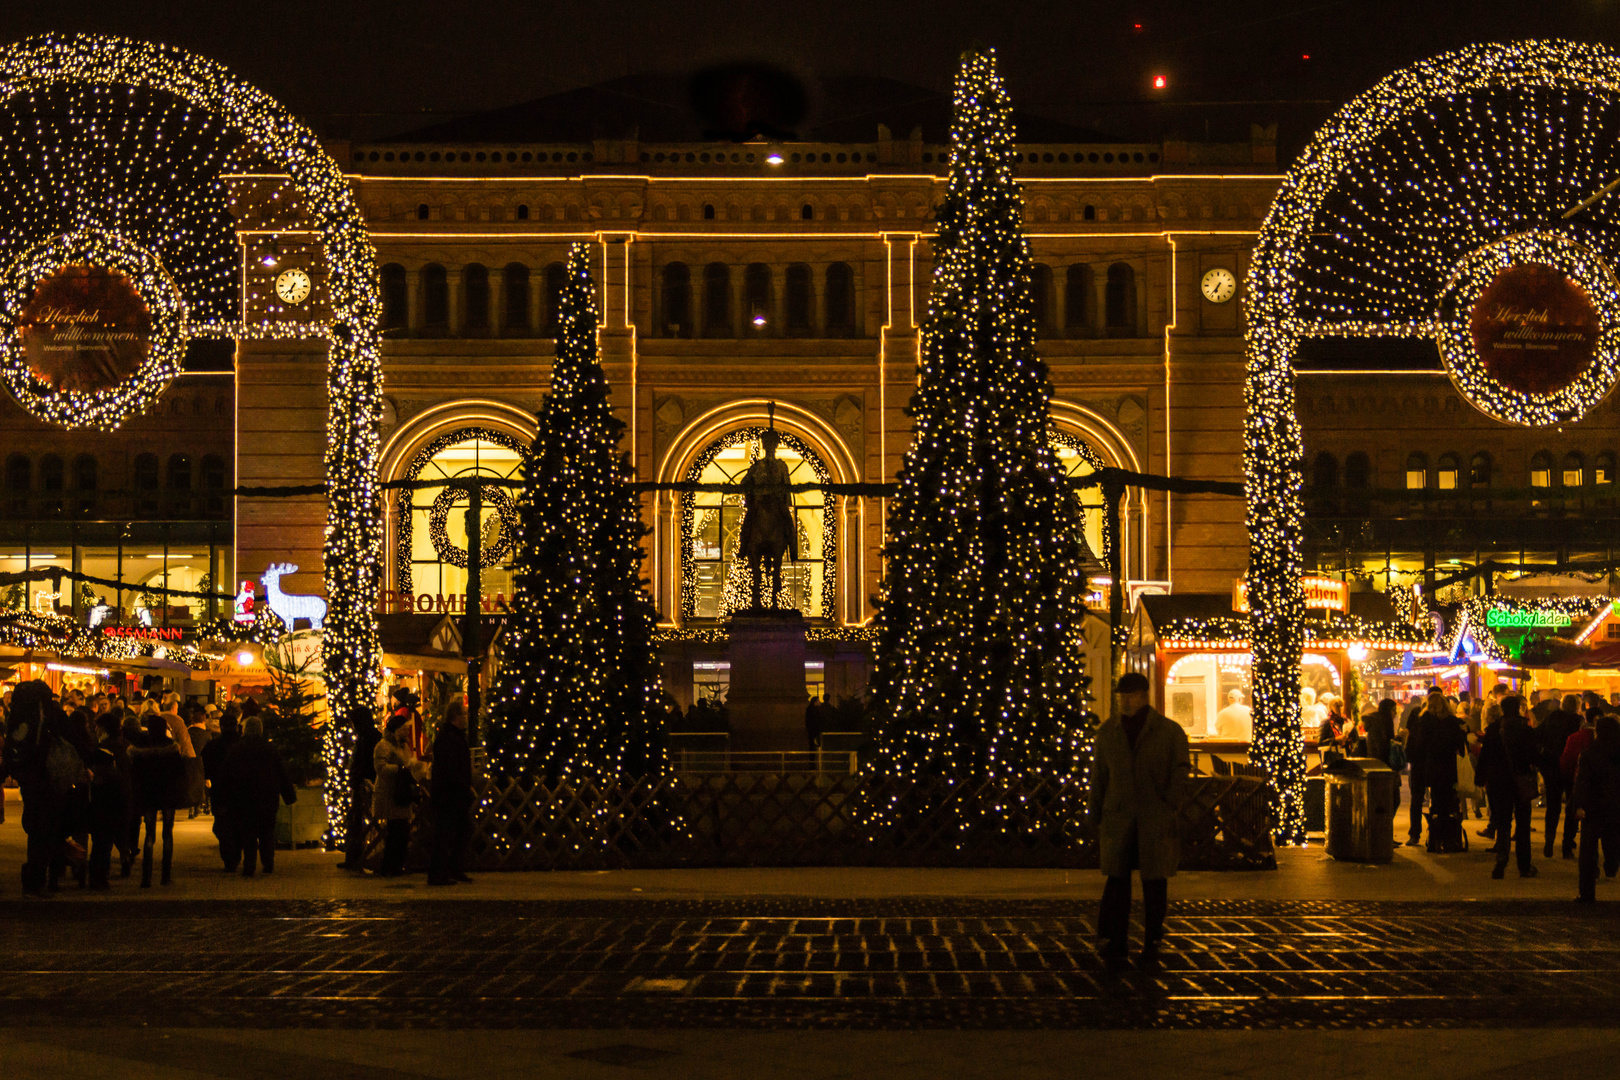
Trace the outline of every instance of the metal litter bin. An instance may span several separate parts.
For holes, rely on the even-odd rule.
[[[1362,862],[1390,862],[1393,857],[1395,796],[1399,777],[1381,760],[1369,758],[1342,759],[1324,774],[1328,789],[1326,835],[1326,852],[1336,860]]]

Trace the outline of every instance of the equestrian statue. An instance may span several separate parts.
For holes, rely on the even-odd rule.
[[[741,482],[745,500],[745,509],[740,529],[738,555],[749,563],[752,583],[752,611],[764,610],[761,594],[763,572],[767,563],[770,567],[772,608],[781,590],[781,571],[784,554],[798,561],[797,534],[788,464],[775,456],[781,438],[774,427],[775,405],[773,401],[767,406],[771,426],[761,434],[762,457],[751,464]]]

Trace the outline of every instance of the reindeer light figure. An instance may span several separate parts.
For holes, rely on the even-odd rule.
[[[308,619],[311,629],[322,630],[327,608],[326,600],[315,595],[289,594],[282,592],[279,584],[281,576],[297,573],[298,565],[279,562],[268,567],[261,578],[265,591],[265,603],[281,620],[289,631],[294,630],[296,618]]]

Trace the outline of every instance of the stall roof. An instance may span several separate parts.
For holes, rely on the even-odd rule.
[[[462,641],[461,633],[454,617],[446,613],[390,613],[377,616],[380,642],[384,652],[390,653],[431,655],[438,654],[460,655]]]
[[[1162,640],[1177,639],[1244,641],[1249,637],[1248,614],[1233,611],[1231,594],[1186,593],[1166,595],[1145,595],[1140,598],[1133,622],[1131,638],[1134,647],[1155,646]],[[1428,645],[1432,635],[1400,619],[1389,595],[1375,592],[1350,593],[1347,616],[1321,612],[1306,618],[1306,640],[1385,641],[1405,647]]]

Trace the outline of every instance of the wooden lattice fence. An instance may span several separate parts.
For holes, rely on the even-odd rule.
[[[936,783],[903,791],[912,812],[900,826],[875,832],[865,823],[863,809],[900,792],[871,777],[804,774],[726,773],[697,776],[674,775],[633,785],[525,786],[510,782],[484,782],[474,825],[470,865],[481,870],[575,870],[629,868],[755,866],[910,866],[1091,868],[1097,865],[1096,835],[1084,818],[1084,793],[1078,784],[1041,781],[999,787]],[[1179,821],[1183,869],[1274,869],[1270,810],[1263,779],[1244,775],[1193,778]],[[978,814],[982,826],[964,831],[959,821],[992,804],[1005,809],[994,817]],[[426,825],[414,831],[412,864],[425,865]]]

